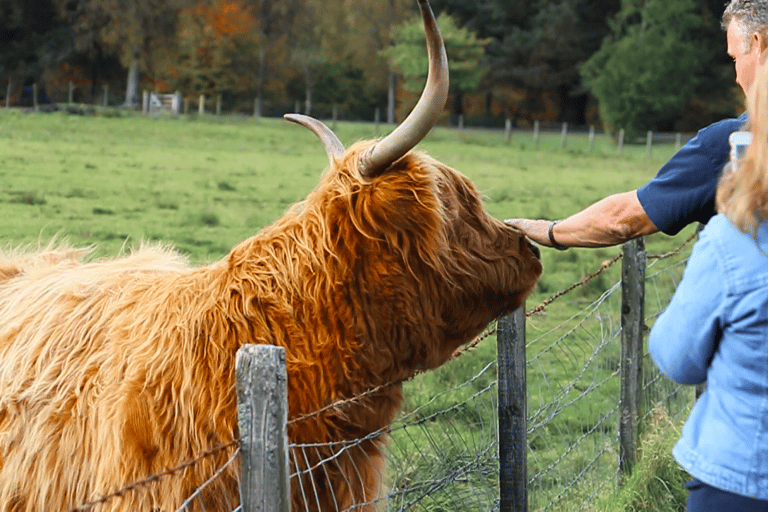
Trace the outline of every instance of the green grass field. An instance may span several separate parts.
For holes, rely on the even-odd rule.
[[[0,110],[0,246],[45,245],[55,238],[76,246],[94,245],[96,257],[115,256],[145,241],[162,241],[173,245],[198,265],[224,257],[231,247],[281,216],[288,206],[304,198],[317,183],[327,161],[320,143],[308,130],[278,119],[141,117],[125,114],[84,117],[61,114],[26,114]],[[673,145],[656,146],[650,158],[644,146],[626,146],[619,157],[612,139],[598,138],[594,152],[587,152],[586,135],[572,135],[565,150],[560,147],[560,134],[543,135],[538,150],[528,134],[516,133],[508,145],[502,132],[437,128],[418,147],[470,177],[485,196],[485,207],[494,217],[562,218],[610,194],[635,188],[647,182],[674,151]],[[495,372],[484,374],[449,397],[428,403],[438,392],[466,381],[495,358],[495,339],[491,337],[469,354],[406,385],[406,412],[422,408],[422,415],[449,407],[451,400],[473,396],[495,379]],[[543,249],[544,276],[528,302],[528,308],[573,283],[619,253],[621,248],[575,249],[564,252]],[[546,403],[548,391],[571,379],[586,364],[594,351],[595,336],[589,330],[569,343],[559,363],[540,366],[544,381],[534,374],[529,383],[529,403]],[[528,340],[539,338],[579,312],[619,278],[619,264],[586,286],[576,290],[528,322]],[[553,433],[536,449],[543,462],[567,450],[568,439],[591,428],[594,420],[575,412],[563,414],[561,422],[548,427]],[[445,443],[431,438],[425,429],[394,440],[403,446],[416,443],[423,459],[461,460],[456,451],[464,453],[476,448],[468,441],[444,452]],[[479,430],[492,437],[495,426],[487,419],[489,404],[480,401],[451,425],[458,437]],[[646,239],[648,253],[663,253],[679,245],[692,231],[691,227],[673,238],[658,234]],[[339,123],[336,132],[345,144],[373,136],[373,125]],[[609,407],[618,387],[611,380],[591,399],[591,408]],[[423,510],[456,510],[456,504],[436,502]],[[613,366],[607,361],[594,372],[610,379]],[[530,357],[550,342],[540,341],[529,346]],[[599,356],[615,362],[615,350],[608,348]],[[541,491],[555,496],[561,482],[553,481],[550,489]],[[606,450],[604,457],[615,457],[615,453]],[[421,461],[402,465],[416,468]],[[560,510],[573,510],[567,502]]]

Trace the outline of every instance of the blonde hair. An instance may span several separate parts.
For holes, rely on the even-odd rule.
[[[749,128],[752,133],[752,141],[738,167],[730,172],[726,171],[718,187],[716,201],[718,212],[725,214],[729,221],[741,231],[756,238],[759,226],[768,219],[768,116],[768,67],[760,66],[757,79],[748,93],[747,106]]]

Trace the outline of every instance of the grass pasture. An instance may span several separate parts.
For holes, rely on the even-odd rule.
[[[0,110],[0,246],[44,245],[55,238],[76,246],[94,245],[96,257],[115,256],[145,241],[166,241],[199,265],[224,257],[233,246],[279,217],[292,204],[303,199],[316,184],[328,161],[317,138],[304,128],[278,119],[141,117],[127,114],[83,117],[63,114],[26,114]],[[587,134],[570,135],[566,148],[560,148],[560,133],[543,134],[539,148],[534,148],[530,135],[518,131],[507,144],[501,131],[437,128],[418,147],[468,176],[485,195],[485,207],[494,217],[562,218],[610,194],[635,188],[647,182],[674,151],[674,144],[656,146],[650,158],[644,146],[626,146],[620,157],[612,140],[599,136],[594,152],[587,152]],[[528,321],[529,357],[536,366],[529,369],[529,412],[546,416],[551,394],[563,393],[562,402],[576,401],[582,391],[568,384],[578,372],[591,372],[601,387],[587,401],[594,414],[568,410],[543,427],[549,434],[528,436],[531,451],[529,475],[561,458],[570,439],[598,429],[605,429],[605,439],[615,439],[616,423],[611,415],[602,426],[593,419],[615,404],[618,382],[614,372],[619,356],[612,341],[596,352],[596,347],[609,336],[599,330],[618,324],[616,300],[587,314],[589,307],[620,278],[620,265],[616,265],[585,286],[576,290]],[[448,418],[440,436],[428,429],[402,429],[392,433],[401,473],[392,477],[395,488],[420,478],[429,480],[428,471],[455,472],[462,461],[479,466],[494,459],[495,439],[495,368],[483,369],[495,359],[495,338],[491,336],[468,354],[407,384],[405,412],[420,420],[439,413]],[[544,275],[528,304],[529,308],[593,272],[620,252],[621,248],[543,250]],[[461,480],[446,498],[422,499],[402,493],[399,504],[426,511],[491,508],[497,492],[495,478],[480,471],[481,481]],[[557,475],[545,474],[534,492],[557,498],[561,486],[584,472],[603,482],[607,461],[616,459],[617,445],[610,449],[595,448],[598,460],[573,459]],[[373,124],[338,123],[336,132],[345,144],[373,136]],[[584,505],[585,496],[599,497],[612,494],[610,487],[594,493],[594,489],[578,489],[553,509],[573,511]],[[691,234],[690,228],[674,238],[658,235],[646,239],[648,253],[663,253],[676,247]],[[598,324],[574,328],[566,343],[549,341],[569,329],[579,314],[599,318]],[[674,289],[674,277],[662,286],[664,295]],[[562,354],[550,359],[536,359],[543,352]]]

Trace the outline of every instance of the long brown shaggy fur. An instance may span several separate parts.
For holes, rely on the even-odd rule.
[[[274,224],[233,249],[225,259],[206,267],[192,268],[172,250],[147,246],[129,257],[89,263],[75,251],[51,251],[0,259],[0,511],[67,510],[237,439],[234,370],[235,351],[245,343],[271,344],[286,347],[290,420],[318,410],[327,405],[442,364],[457,347],[476,336],[493,317],[520,305],[542,272],[538,257],[523,236],[485,214],[476,189],[466,178],[419,152],[411,152],[370,182],[360,178],[355,164],[368,143],[359,143],[325,173],[317,189]],[[338,456],[335,445],[295,451],[291,465],[303,475],[291,482],[293,510],[341,510],[373,500],[378,492],[383,435],[373,437]],[[323,443],[362,438],[390,424],[402,401],[401,387],[394,384],[347,406],[289,424],[290,443]],[[100,504],[100,511],[173,510],[233,454],[233,447],[205,459],[181,472]],[[229,511],[238,503],[237,466],[233,466],[200,497],[207,511]]]

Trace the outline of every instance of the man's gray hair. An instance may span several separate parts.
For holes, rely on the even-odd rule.
[[[725,9],[722,19],[722,28],[726,31],[731,21],[735,21],[740,37],[745,45],[745,51],[749,51],[751,44],[751,35],[756,32],[768,36],[768,0],[731,0]]]

